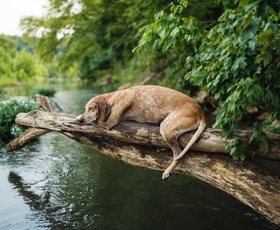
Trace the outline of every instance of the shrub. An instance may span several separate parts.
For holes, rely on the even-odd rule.
[[[31,94],[32,96],[36,94],[39,94],[50,97],[50,96],[54,96],[55,92],[56,93],[55,89],[54,89],[50,87],[42,87],[40,88],[36,88],[32,90]]]
[[[28,112],[37,108],[37,107],[36,103],[31,100],[14,100],[6,101],[8,100],[4,100],[0,101],[0,146],[4,145],[12,139],[20,135],[24,128],[15,124],[15,119],[17,114],[22,112],[24,113]]]
[[[6,91],[4,89],[0,88],[0,101],[6,98]]]

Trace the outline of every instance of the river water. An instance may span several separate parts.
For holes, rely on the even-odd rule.
[[[53,132],[41,137],[22,149],[11,153],[6,152],[4,148],[0,150],[0,229],[92,229],[125,230],[149,229],[154,230],[185,229],[196,230],[205,229],[209,230],[213,229],[242,230],[258,229],[262,230],[279,228],[251,209],[229,195],[205,183],[193,178],[180,175],[174,175],[167,181],[161,181],[161,172],[135,167],[110,158],[90,148],[80,144],[58,133]],[[53,99],[63,108],[66,113],[79,114],[83,112],[85,103],[96,94],[94,90],[83,88],[76,89],[72,88],[67,90],[60,87]]]

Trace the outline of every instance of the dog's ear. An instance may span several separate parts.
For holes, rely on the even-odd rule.
[[[98,101],[99,119],[102,121],[105,121],[108,117],[110,115],[111,109],[110,105],[104,100],[99,100],[101,101]]]

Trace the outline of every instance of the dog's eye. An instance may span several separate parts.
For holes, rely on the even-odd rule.
[[[92,110],[93,108],[94,107],[89,107],[90,108],[87,110]]]

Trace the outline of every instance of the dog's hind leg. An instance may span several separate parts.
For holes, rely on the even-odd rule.
[[[189,117],[190,118],[186,117],[183,118],[176,114],[171,114],[161,123],[160,128],[160,132],[163,138],[173,151],[173,160],[171,164],[165,171],[162,176],[164,180],[168,179],[171,173],[181,160],[181,158],[177,158],[179,157],[182,151],[178,143],[178,139],[182,134],[196,129],[198,125],[195,118]]]

